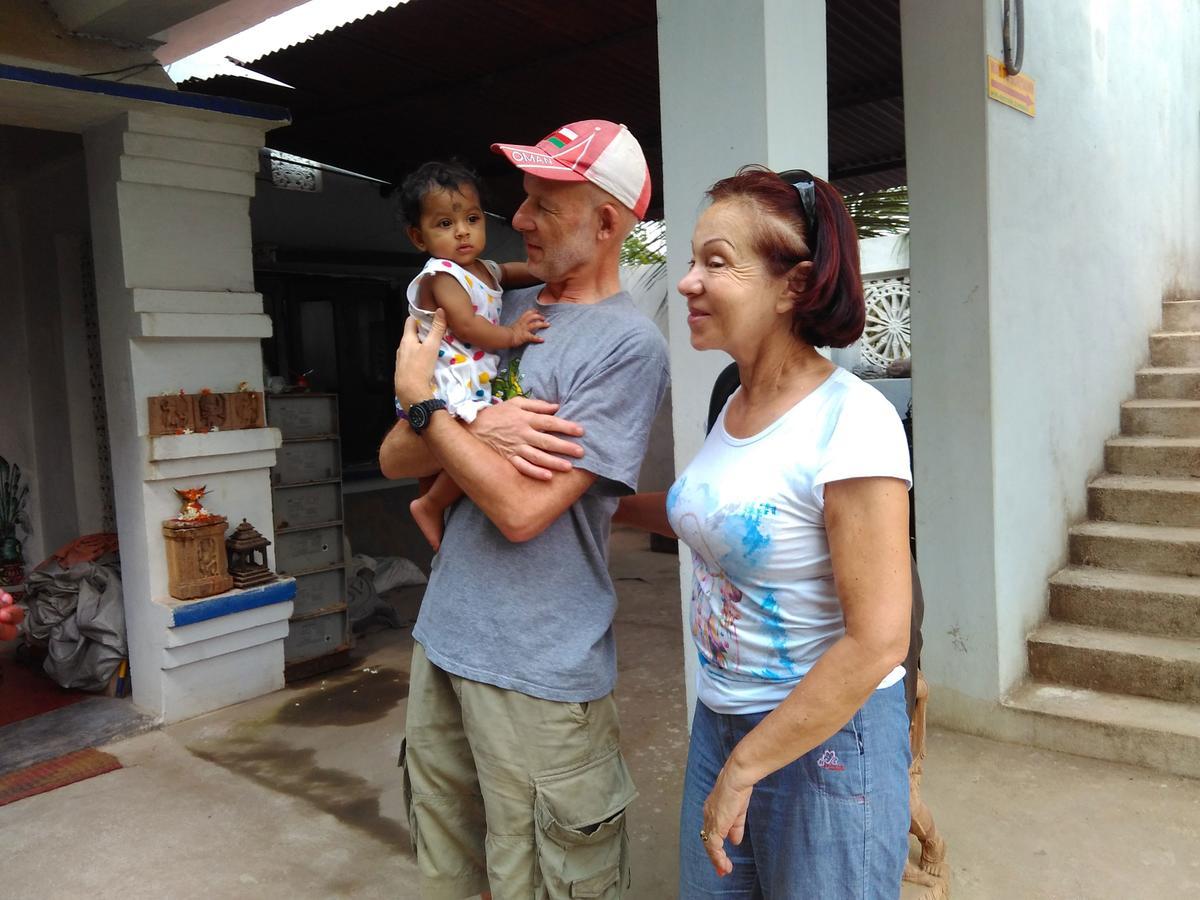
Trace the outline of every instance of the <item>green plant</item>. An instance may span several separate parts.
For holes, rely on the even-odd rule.
[[[907,186],[901,186],[877,191],[846,195],[844,201],[853,222],[860,240],[895,233],[907,233],[909,226],[909,208]]]
[[[660,266],[666,263],[665,229],[662,222],[650,220],[638,223],[623,243],[620,256],[620,264],[628,266],[641,266],[645,265]]]
[[[5,458],[0,457],[0,537],[16,539],[16,530],[19,526],[26,535],[31,531],[26,508],[29,491],[28,485],[23,483],[21,471],[18,465],[9,463]]]

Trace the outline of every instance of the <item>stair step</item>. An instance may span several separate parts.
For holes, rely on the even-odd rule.
[[[1150,335],[1150,358],[1153,366],[1157,367],[1200,366],[1200,331],[1162,331]]]
[[[1022,741],[1047,749],[1146,767],[1187,777],[1200,778],[1200,706],[1061,686],[1030,680],[1018,686],[1003,702],[1004,709],[1013,717]]]
[[[1175,637],[1200,637],[1200,578],[1184,576],[1169,576],[1085,567],[1070,567],[1055,574],[1049,581],[1049,610],[1054,620],[1088,626]]]
[[[1136,396],[1141,399],[1183,399],[1200,400],[1200,367],[1165,367],[1155,368],[1149,367],[1138,370],[1136,374]]]
[[[1195,331],[1200,330],[1200,301],[1163,301],[1162,332],[1185,331]]]
[[[1200,576],[1200,529],[1153,525],[1089,521],[1073,527],[1069,530],[1070,559],[1073,564],[1156,574]]]
[[[1178,638],[1130,633],[1047,620],[1028,638],[1030,673],[1039,680],[1108,692],[1121,693],[1183,703],[1200,703],[1200,637]]]
[[[1088,485],[1088,514],[1091,519],[1096,520],[1199,528],[1200,524],[1200,480],[1196,479],[1117,474],[1106,474],[1095,479]]]
[[[1107,471],[1116,474],[1187,477],[1200,478],[1200,437],[1190,438],[1174,438],[1155,436],[1124,436],[1107,441],[1105,458]]]
[[[1200,400],[1152,399],[1138,399],[1124,402],[1121,409],[1121,426],[1123,435],[1154,435],[1170,437],[1200,437]]]

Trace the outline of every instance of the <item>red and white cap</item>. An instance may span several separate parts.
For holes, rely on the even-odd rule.
[[[564,125],[533,146],[496,143],[491,146],[492,150],[503,155],[518,168],[535,176],[553,180],[580,182],[586,180],[605,190],[633,212],[639,220],[644,217],[650,200],[651,190],[650,174],[640,145],[626,126],[604,120],[585,120]]]

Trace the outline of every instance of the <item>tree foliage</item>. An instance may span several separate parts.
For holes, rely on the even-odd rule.
[[[860,240],[890,234],[907,232],[909,227],[909,208],[907,186],[901,186],[877,191],[847,195],[843,198],[847,209],[854,223]]]
[[[666,258],[665,229],[662,222],[656,221],[639,222],[623,243],[620,258],[620,265],[641,266],[647,265],[660,266],[665,264]]]

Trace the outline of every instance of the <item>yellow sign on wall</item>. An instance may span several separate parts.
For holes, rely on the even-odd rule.
[[[1009,75],[1001,60],[988,56],[988,96],[1031,117],[1036,115],[1035,81],[1024,74]]]

